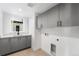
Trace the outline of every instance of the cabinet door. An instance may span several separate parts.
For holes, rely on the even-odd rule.
[[[31,36],[27,36],[26,40],[27,38],[27,48],[30,47],[31,47]]]
[[[18,42],[17,46],[18,44],[18,50],[23,49],[23,45],[24,43],[22,39],[22,37],[17,37],[17,42],[18,40],[17,44]]]
[[[18,48],[17,46],[18,50],[25,48],[26,48],[27,43],[26,45],[27,41],[26,39],[23,35],[22,37],[17,37],[17,44]]]
[[[50,49],[49,47],[50,52],[50,56],[51,55],[55,56],[56,54],[56,44],[57,46],[56,38],[58,37],[50,34],[49,37],[49,43]]]
[[[56,55],[59,56],[65,56],[66,55],[65,51],[66,53],[66,39],[65,41],[63,37],[60,37],[56,39],[57,43],[56,48]]]
[[[60,4],[60,20],[62,21],[62,25],[65,26],[71,26],[72,25],[71,22],[72,24],[71,17],[71,5],[69,4]]]
[[[16,51],[20,49],[19,48],[20,44],[19,46],[19,41],[18,37],[14,37],[10,39],[12,40],[11,41],[12,51]]]
[[[29,37],[27,36],[28,37],[24,36],[22,37],[15,37],[11,39],[12,51],[16,51],[19,50],[30,47],[31,45],[31,40],[27,38]]]
[[[10,39],[8,38],[4,38],[0,39],[0,55],[3,55],[8,53],[11,52],[11,45],[10,47],[11,43],[10,45]]]
[[[46,48],[46,38],[44,34],[40,35],[42,36],[42,48],[45,52],[46,50],[45,51]]]
[[[55,44],[56,45],[57,44],[56,40],[57,36],[51,35],[50,34],[49,39],[51,44]]]
[[[19,37],[18,40],[18,46],[19,44],[18,49],[22,49],[26,48],[31,47],[31,36],[21,36],[23,37]]]
[[[26,46],[27,44],[27,39],[24,35],[23,37],[20,37],[19,39],[19,43],[20,47],[19,45],[20,49],[22,49],[28,47]]]
[[[49,37],[46,35],[45,37],[45,34],[42,34],[42,49],[47,53],[51,52],[50,51]]]
[[[56,56],[62,56],[66,55],[66,40],[62,37],[51,35],[49,37],[50,40],[50,44],[52,44],[56,45]],[[52,53],[51,54],[52,56]]]

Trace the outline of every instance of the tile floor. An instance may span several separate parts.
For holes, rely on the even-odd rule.
[[[39,49],[36,51],[32,51],[32,49],[30,48],[28,49],[26,49],[12,54],[8,55],[9,56],[49,56],[47,53],[40,49]]]

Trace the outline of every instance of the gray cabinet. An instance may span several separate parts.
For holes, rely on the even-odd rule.
[[[59,8],[60,6],[59,11],[60,15],[59,13],[60,19],[58,19],[62,21],[62,26],[71,26],[72,25],[71,22],[72,22],[71,17],[71,4],[60,4]]]
[[[79,24],[79,20],[78,21],[79,17],[78,16],[79,15],[78,11],[79,11],[79,4],[78,4],[72,7],[72,4],[69,3],[63,3],[63,4],[60,4],[48,10],[48,11],[47,11],[38,16],[38,27],[41,27],[41,24],[43,28],[52,28],[52,27],[56,27],[57,26],[57,22],[61,21],[62,24],[62,26],[72,26],[72,25],[78,25]],[[77,8],[75,9],[75,8]],[[76,19],[74,20],[74,19]],[[73,4],[74,5],[74,4]],[[74,7],[74,8],[73,7]],[[73,8],[73,9],[72,8]],[[75,21],[76,20],[76,21]]]
[[[19,49],[19,42],[18,44],[19,40],[17,37],[12,37],[11,39],[11,43],[12,49],[11,47],[12,51],[15,51]]]
[[[58,6],[54,6],[56,7],[52,8],[46,12],[45,12],[38,16],[38,27],[37,25],[38,28],[42,27],[45,28],[49,28],[56,27],[57,26],[57,22],[59,19],[58,15],[59,17],[58,12]]]
[[[11,41],[12,51],[16,51],[22,49],[27,48],[31,46],[31,36],[21,36],[22,37],[15,37],[11,38]],[[29,41],[28,38],[28,37],[29,37]]]
[[[0,39],[0,55],[3,55],[8,53],[11,52],[11,45],[10,38],[2,38],[4,39]]]
[[[24,37],[19,37],[19,48],[22,49],[27,47],[27,37],[23,36]]]
[[[26,48],[31,47],[31,36],[20,36],[18,37],[3,38],[0,38],[0,55],[3,55],[16,51]]]

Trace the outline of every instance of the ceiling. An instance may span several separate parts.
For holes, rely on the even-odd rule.
[[[9,13],[16,14],[24,16],[25,14],[27,16],[32,14],[33,12],[36,13],[40,14],[44,12],[58,4],[59,3],[0,3],[0,8],[1,10]]]
[[[53,7],[57,5],[59,3],[28,3],[27,5],[31,8],[33,8],[36,13],[42,13]]]
[[[42,13],[53,7],[57,5],[59,3],[34,3],[36,4],[32,3],[28,3],[27,5],[31,8],[33,8],[36,13]]]

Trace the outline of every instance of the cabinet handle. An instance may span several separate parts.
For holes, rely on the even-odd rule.
[[[59,41],[59,39],[56,40]]]

